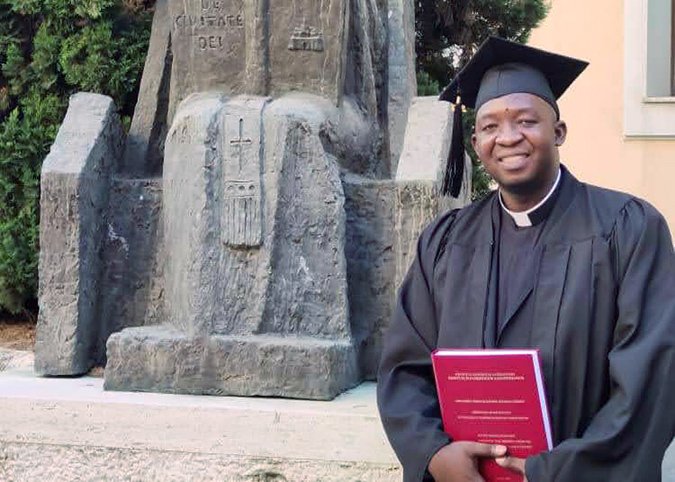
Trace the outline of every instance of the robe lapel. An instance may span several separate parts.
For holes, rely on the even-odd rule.
[[[533,276],[524,287],[521,292],[517,302],[509,306],[505,316],[505,320],[500,328],[497,336],[497,340],[499,340],[504,332],[512,321],[514,317],[521,307],[526,301],[529,297],[533,290],[534,282]]]
[[[545,380],[552,381],[554,373],[555,349],[556,334],[562,297],[571,249],[570,244],[545,246],[541,259],[534,299],[533,319],[530,346],[539,348],[542,362]],[[548,384],[548,395],[550,400],[554,400],[553,385]]]
[[[562,172],[560,191],[555,203],[543,228],[541,235],[541,246],[546,246],[547,244],[554,243],[562,238],[564,233],[560,232],[561,223],[560,219],[568,212],[574,198],[574,195],[579,185],[578,181],[574,178],[564,166],[561,166]],[[505,320],[502,324],[498,334],[497,342],[499,343],[502,334],[526,301],[528,300],[536,284],[535,280],[540,277],[542,264],[541,266],[542,247],[535,250],[529,265],[522,268],[529,271],[530,275],[525,278],[526,281],[522,283],[521,289],[516,302],[507,307],[505,315]],[[535,325],[537,319],[535,315]]]
[[[520,291],[519,292],[515,302],[511,303],[507,308],[504,317],[504,322],[501,323],[497,338],[498,343],[503,333],[511,322],[516,314],[528,299],[533,290],[535,284],[536,272],[536,268],[541,253],[540,249],[536,249],[534,253],[532,253],[532,257],[525,266],[520,267],[527,272],[519,286]]]
[[[496,337],[498,318],[497,314],[498,270],[498,263],[497,256],[494,255],[495,250],[492,246],[487,247],[482,260],[483,264],[481,268],[487,273],[487,276],[478,276],[474,273],[474,282],[471,288],[471,291],[482,297],[482,301],[477,298],[471,301],[475,306],[479,306],[479,302],[484,307],[482,333],[484,348],[496,348]]]
[[[530,346],[539,347],[545,379],[549,381],[553,380],[554,368],[556,335],[563,292],[570,258],[571,246],[567,240],[574,223],[566,223],[565,219],[569,213],[574,211],[575,199],[582,185],[562,165],[563,173],[559,197],[542,231],[541,240],[542,251],[535,277],[533,320]],[[549,400],[554,400],[553,386],[549,384],[548,391]]]
[[[492,302],[495,294],[496,278],[493,265],[495,238],[495,230],[494,221],[498,206],[497,201],[494,197],[490,207],[490,216],[485,216],[480,230],[481,238],[485,239],[487,243],[482,243],[476,248],[471,266],[470,291],[469,306],[465,307],[470,320],[482,320],[482,323],[472,323],[467,326],[467,339],[472,344],[466,346],[485,347],[494,347],[494,334],[496,330],[496,312]],[[492,339],[488,336],[491,332]]]

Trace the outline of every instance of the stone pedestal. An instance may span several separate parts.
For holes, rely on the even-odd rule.
[[[164,273],[166,323],[160,326],[125,330],[107,339],[106,389],[331,399],[361,379],[349,319],[346,272],[344,195],[338,169],[319,138],[337,115],[335,106],[322,98],[302,97],[302,111],[296,98],[273,102],[263,97],[228,97],[208,93],[191,96],[181,105],[167,138],[163,193],[163,235],[166,258]]]
[[[108,342],[108,360],[105,385],[106,390],[145,391],[215,395],[235,395],[317,399],[331,399],[354,384],[359,377],[355,347],[347,341],[324,340],[308,337],[293,337],[274,335],[231,336],[215,335],[203,337],[193,337],[171,327],[156,326],[128,329],[111,336]]]
[[[415,91],[413,0],[296,0],[287,3],[264,0],[158,0],[137,107],[126,144],[110,98],[75,96],[43,172],[39,319],[36,367],[45,375],[78,375],[105,363],[108,389],[329,399],[363,379],[375,377],[383,332],[393,309],[397,286],[408,268],[418,234],[426,223],[446,207],[460,205],[438,197],[437,185],[447,154],[450,130],[446,104],[416,103],[406,131],[407,108]]]

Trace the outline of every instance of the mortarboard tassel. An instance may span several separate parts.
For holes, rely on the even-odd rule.
[[[441,191],[443,195],[449,194],[456,198],[459,196],[462,185],[464,170],[464,161],[465,155],[463,125],[462,113],[464,108],[462,104],[460,95],[458,93],[456,102],[453,106],[453,121],[451,143],[448,159],[446,165],[446,169]]]

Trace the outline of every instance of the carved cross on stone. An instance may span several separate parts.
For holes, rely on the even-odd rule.
[[[243,150],[244,146],[249,146],[252,144],[252,140],[249,138],[243,138],[244,119],[239,119],[239,138],[230,140],[230,146],[238,149],[239,170],[241,171],[243,166]]]
[[[223,144],[224,150],[222,180],[223,197],[222,212],[222,237],[225,245],[239,249],[255,248],[262,245],[262,222],[261,143],[261,126],[262,110],[266,100],[262,98],[255,101],[248,99],[230,101],[228,105],[230,111],[225,113],[223,121]]]

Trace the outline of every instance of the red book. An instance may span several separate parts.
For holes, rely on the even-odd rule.
[[[506,445],[509,455],[524,458],[552,448],[552,437],[538,350],[438,349],[433,352],[432,358],[444,430],[454,441],[475,441],[484,443]],[[480,472],[487,482],[522,482],[522,476],[501,467],[492,459],[486,458],[481,461]]]

